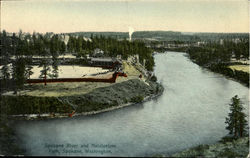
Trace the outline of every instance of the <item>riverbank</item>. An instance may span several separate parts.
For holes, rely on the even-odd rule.
[[[173,154],[171,157],[226,157],[230,158],[239,157],[245,158],[248,156],[249,152],[249,137],[244,137],[236,140],[231,141],[219,142],[215,144],[209,145],[201,145],[188,149],[184,151]]]
[[[28,119],[41,118],[50,118],[67,117],[75,115],[90,115],[117,109],[137,103],[162,93],[163,87],[155,81],[150,80],[145,73],[141,72],[143,68],[138,69],[138,65],[134,65],[124,61],[123,64],[123,71],[128,75],[125,77],[118,77],[115,83],[93,82],[73,82],[51,83],[45,86],[41,83],[37,84],[26,84],[24,89],[15,94],[11,90],[2,94],[0,104],[2,108],[2,112],[13,118],[24,118]],[[112,77],[112,73],[105,74],[105,76],[99,75],[99,77]]]
[[[245,60],[235,60],[236,57],[233,55],[232,50],[230,51],[227,46],[218,45],[214,44],[216,45],[205,45],[201,47],[189,47],[187,51],[186,51],[189,56],[189,59],[193,62],[204,68],[206,68],[214,72],[219,73],[225,76],[235,80],[241,83],[249,88],[249,58],[245,56],[243,59]],[[243,66],[244,64],[244,69],[240,69],[240,66]],[[235,49],[237,48],[233,48],[231,49]]]
[[[9,116],[14,117],[30,119],[39,118],[48,118],[63,117],[67,117],[74,111],[76,116],[79,115],[86,115],[95,114],[116,109],[131,105],[135,103],[141,102],[151,98],[160,94],[163,92],[163,87],[158,83],[150,81],[144,81],[140,79],[132,79],[130,80],[104,87],[100,87],[95,89],[88,93],[64,96],[33,96],[21,95],[17,96],[9,95],[1,96],[2,99],[1,104],[3,112]]]
[[[219,73],[225,76],[235,80],[235,81],[239,82],[245,86],[247,86],[249,89],[249,72],[244,71],[231,68],[231,64],[218,63],[216,64],[212,64],[208,66],[205,66],[205,68],[207,68],[212,71],[218,73]]]
[[[203,65],[198,62],[194,59],[190,58],[190,56],[189,55],[190,60],[195,63],[204,68],[208,69],[213,72],[218,73],[223,75],[240,83],[249,88],[249,68],[247,65],[247,69],[245,64],[243,64],[245,70],[237,69],[234,68],[234,63],[214,63]]]

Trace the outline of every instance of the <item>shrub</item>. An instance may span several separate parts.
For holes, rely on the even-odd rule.
[[[228,148],[226,148],[226,149],[218,154],[219,157],[222,157],[233,158],[241,156],[237,153],[236,153]]]
[[[198,146],[193,149],[197,152],[198,157],[199,156],[203,156],[204,155],[204,151],[207,149],[209,149],[209,145],[198,145]]]
[[[219,142],[223,143],[232,142],[234,140],[236,140],[236,138],[232,136],[226,136],[222,138]]]
[[[143,101],[144,99],[144,97],[142,96],[136,96],[132,98],[131,97],[131,102],[135,103],[139,103]]]
[[[154,75],[153,75],[150,80],[154,82],[158,81],[157,80],[157,77]]]

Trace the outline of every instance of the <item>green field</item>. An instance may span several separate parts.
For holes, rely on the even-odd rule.
[[[249,73],[249,65],[232,65],[228,67],[234,70],[238,70],[243,71]]]

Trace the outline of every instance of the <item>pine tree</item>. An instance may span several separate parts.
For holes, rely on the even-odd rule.
[[[19,90],[23,88],[26,79],[25,74],[25,68],[26,62],[24,57],[25,51],[25,44],[23,39],[22,41],[23,34],[21,30],[20,29],[18,36],[18,37],[14,34],[13,33],[12,40],[12,46],[14,57],[15,57],[13,62],[12,63],[12,77],[14,81],[15,87],[14,87],[15,89],[14,90],[16,94],[18,89]]]
[[[70,35],[69,38],[67,45],[67,49],[70,53],[74,53],[75,51],[75,43],[74,45],[75,41],[75,37],[74,37]]]
[[[49,76],[50,69],[49,64],[50,66],[50,60],[48,59],[49,55],[49,41],[48,43],[49,39],[48,34],[47,34],[43,37],[41,34],[37,40],[37,44],[39,52],[43,58],[42,58],[40,62],[39,67],[42,67],[41,73],[39,77],[39,78],[43,78],[44,80],[44,85],[47,85],[46,81],[48,74]]]
[[[227,125],[226,129],[229,130],[229,134],[233,134],[234,137],[243,137],[247,132],[247,128],[246,130],[247,125],[246,114],[243,112],[244,108],[242,105],[242,103],[236,94],[231,100],[232,102],[233,103],[229,104],[230,108],[230,114],[229,112],[227,119],[226,117],[226,122],[225,122]]]
[[[33,49],[33,44],[32,39],[30,35],[31,34],[26,34],[28,35],[25,35],[24,47],[24,51],[26,56],[25,63],[26,61],[25,72],[25,77],[29,79],[30,79],[30,76],[35,72],[32,72],[32,67],[33,69],[32,65]]]
[[[26,59],[26,61],[28,64],[27,66],[26,64],[25,73],[25,77],[29,79],[30,79],[30,77],[34,72],[32,70],[33,68],[31,64],[29,63],[32,63],[32,59]]]
[[[60,46],[60,53],[61,55],[65,54],[66,49],[66,45],[65,45],[64,41],[61,41]]]
[[[44,80],[44,85],[47,85],[46,80],[47,80],[47,76],[51,75],[50,74],[49,71],[50,73],[50,69],[48,59],[44,58],[41,60],[41,62],[39,66],[40,67],[42,67],[42,70],[40,71],[41,73],[39,77],[39,78],[43,78]]]
[[[52,74],[50,74],[50,77],[53,78],[57,78],[58,76],[58,63],[59,63],[58,59],[60,48],[61,41],[59,39],[58,35],[55,35],[51,38],[50,43],[50,52],[52,56]]]
[[[2,65],[3,65],[1,69],[1,72],[3,76],[2,79],[3,77],[3,85],[6,85],[7,82],[10,78],[10,69],[8,63],[9,65],[10,55],[10,44],[11,46],[10,40],[7,36],[7,34],[5,30],[3,30],[3,33],[1,35],[1,45],[2,45],[1,49]]]
[[[16,85],[16,89],[15,89],[16,91],[23,88],[26,78],[25,75],[25,59],[23,58],[17,58],[13,63],[13,73],[12,75]]]
[[[53,68],[52,73],[50,76],[52,78],[58,78],[58,65],[59,61],[58,61],[57,57],[54,57],[53,55],[52,60],[52,70]]]

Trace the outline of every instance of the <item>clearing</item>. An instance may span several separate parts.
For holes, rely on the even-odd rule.
[[[19,92],[19,95],[37,96],[41,96],[46,97],[44,96],[57,97],[63,96],[82,95],[88,93],[92,91],[97,88],[110,86],[114,84],[119,83],[133,79],[138,79],[140,74],[143,74],[135,68],[136,67],[124,61],[123,64],[123,70],[127,75],[127,77],[120,77],[120,76],[116,79],[116,83],[112,83],[92,82],[76,82],[52,83],[48,83],[45,87],[43,83],[35,84],[26,84],[25,86],[25,90]],[[109,77],[111,76],[113,72],[109,72],[106,74],[99,75],[105,77]],[[5,95],[13,95],[13,91],[12,91],[2,94]],[[145,81],[145,77],[142,75],[142,80]]]
[[[235,70],[239,70],[249,73],[249,65],[232,65],[228,67],[232,69]]]

